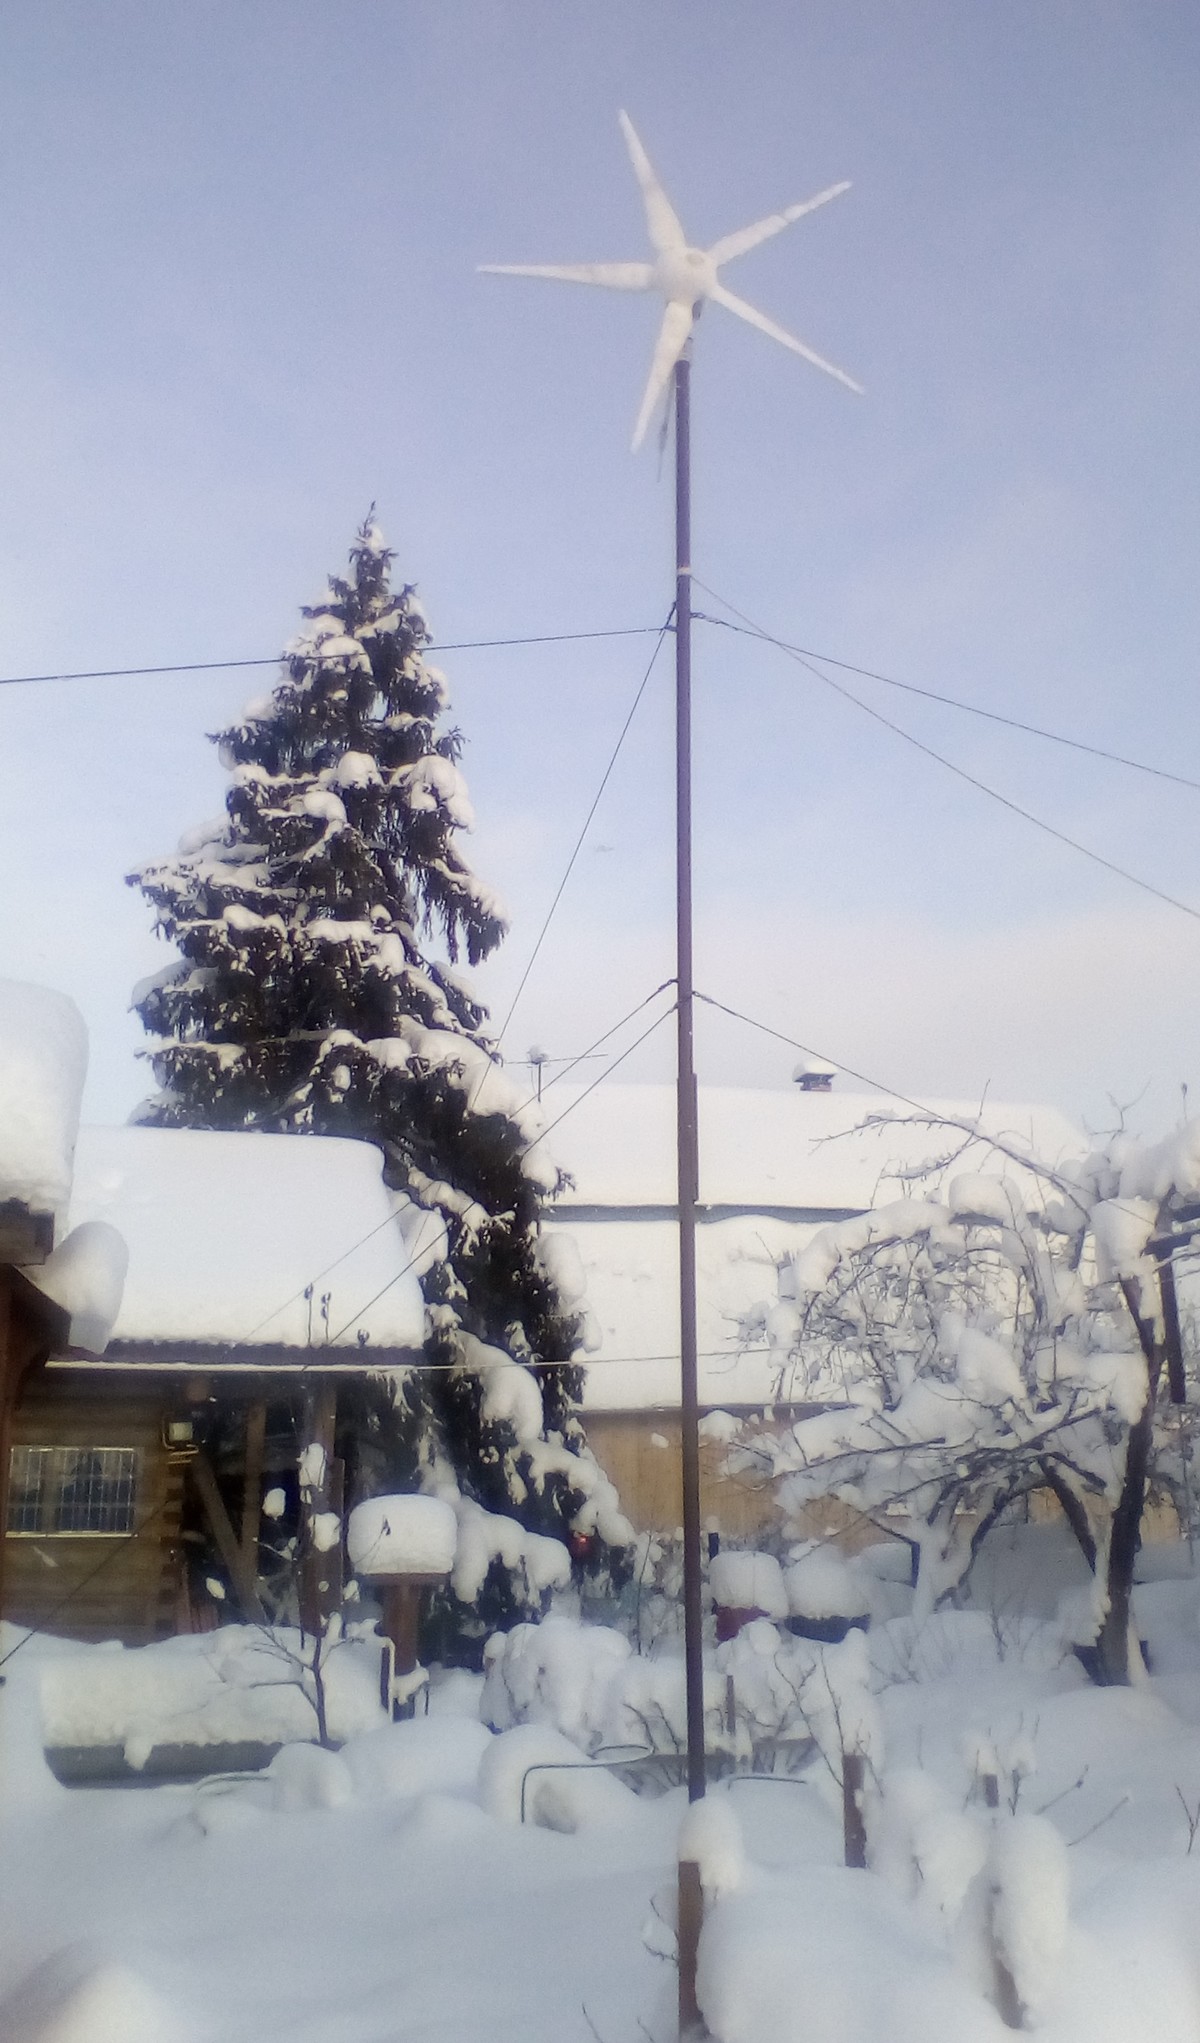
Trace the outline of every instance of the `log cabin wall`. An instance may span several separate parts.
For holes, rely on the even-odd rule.
[[[13,1417],[12,1439],[16,1463],[28,1475],[38,1458],[21,1455],[21,1449],[94,1450],[105,1448],[131,1451],[135,1459],[131,1515],[134,1533],[13,1530],[15,1520],[37,1520],[44,1529],[54,1522],[53,1502],[23,1510],[18,1485],[11,1487],[3,1615],[11,1621],[82,1641],[117,1639],[132,1646],[173,1632],[180,1574],[179,1539],[184,1477],[184,1464],[167,1450],[163,1437],[164,1397],[154,1385],[106,1385],[103,1391],[64,1383],[57,1370],[51,1377],[41,1371],[30,1381]],[[58,1458],[46,1462],[48,1488],[71,1464]]]
[[[638,1532],[673,1533],[682,1523],[681,1430],[677,1414],[634,1412],[586,1412],[584,1424],[589,1446],[618,1490],[622,1510]],[[734,1542],[751,1544],[764,1532],[778,1536],[783,1528],[776,1483],[754,1473],[730,1475],[725,1470],[726,1449],[721,1443],[702,1439],[700,1451],[701,1517],[704,1528]],[[878,1531],[865,1525],[858,1514],[833,1497],[815,1502],[787,1520],[794,1538],[823,1538],[833,1534],[849,1549],[878,1540]],[[778,1430],[787,1431],[787,1419],[779,1419]]]

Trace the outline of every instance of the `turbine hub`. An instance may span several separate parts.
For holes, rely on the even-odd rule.
[[[668,301],[693,305],[708,297],[717,282],[717,268],[707,251],[693,246],[663,251],[655,263],[656,283]]]

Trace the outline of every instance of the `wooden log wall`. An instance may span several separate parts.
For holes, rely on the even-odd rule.
[[[180,1456],[169,1454],[162,1437],[162,1396],[150,1386],[101,1396],[65,1395],[44,1374],[31,1380],[13,1418],[13,1445],[134,1448],[138,1457],[134,1536],[65,1534],[9,1536],[6,1542],[6,1579],[3,1615],[18,1624],[36,1625],[56,1635],[87,1641],[112,1639],[135,1645],[172,1633],[179,1580],[179,1537],[185,1466]]]

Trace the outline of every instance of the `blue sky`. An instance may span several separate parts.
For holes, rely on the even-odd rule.
[[[1197,396],[1200,17],[1184,7],[1065,0],[707,4],[707,0],[482,0],[39,4],[0,26],[0,673],[271,654],[344,551],[371,499],[442,639],[653,623],[670,603],[671,485],[653,450],[627,452],[656,320],[651,301],[476,276],[477,262],[641,257],[643,222],[615,118],[627,106],[689,230],[701,242],[847,176],[852,192],[736,265],[729,283],[866,385],[858,399],[713,308],[700,325],[695,375],[695,569],[775,633],[1199,778]],[[906,1092],[1046,1098],[1101,1125],[1115,1097],[1149,1128],[1177,1115],[1181,1083],[1199,1084],[1200,925],[1047,838],[881,729],[774,652],[707,627],[696,644],[698,979],[713,993]],[[264,679],[220,674],[0,689],[4,969],[73,991],[92,1028],[91,1115],[120,1118],[144,1089],[128,989],[163,959],[122,873],[222,806],[223,777],[206,738]],[[510,901],[514,932],[483,988],[503,1014],[636,686],[647,647],[617,642],[446,657],[479,825],[471,855]],[[671,971],[669,671],[661,663],[515,1018],[507,1045],[573,1053]],[[1200,909],[1200,796],[861,682],[862,695],[977,776],[1121,865]],[[771,1040],[706,1020],[699,1056],[707,1080],[785,1085],[793,1058]],[[625,1072],[666,1075],[665,1039]]]

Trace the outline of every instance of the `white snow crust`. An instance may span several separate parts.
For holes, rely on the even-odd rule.
[[[43,1264],[31,1267],[27,1273],[40,1291],[66,1309],[70,1316],[70,1345],[100,1355],[108,1343],[120,1311],[129,1258],[127,1245],[117,1229],[104,1221],[84,1221],[72,1229]]]
[[[382,1183],[380,1152],[372,1145],[339,1138],[161,1129],[84,1127],[78,1135],[69,1225],[101,1222],[116,1229],[128,1247],[128,1272],[112,1338],[128,1342],[279,1345],[302,1352],[341,1331],[341,1345],[354,1347],[361,1328],[371,1347],[419,1348],[424,1336],[424,1305],[396,1214],[397,1202]]]
[[[79,1010],[66,995],[43,987],[0,978],[0,1203],[14,1201],[38,1213],[60,1214],[66,1206],[71,1188],[73,1159],[88,1052],[86,1028]]]
[[[766,1618],[779,1618],[788,1615],[789,1602],[779,1561],[772,1554],[723,1548],[710,1562],[709,1582],[714,1603],[733,1609],[759,1610]]]

